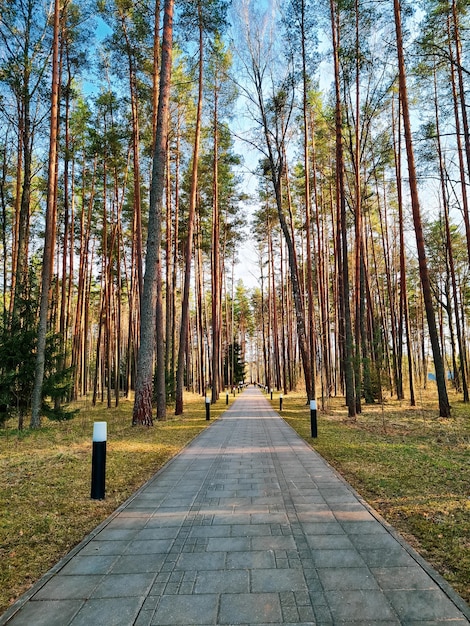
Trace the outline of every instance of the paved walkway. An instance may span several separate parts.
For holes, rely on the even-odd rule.
[[[412,625],[469,624],[470,608],[419,558],[295,432],[275,413],[259,391],[251,387],[241,395],[220,420],[214,423],[45,577],[1,618],[0,623],[18,626],[134,626],[301,624]]]

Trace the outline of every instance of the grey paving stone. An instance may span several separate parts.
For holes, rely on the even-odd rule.
[[[212,526],[208,525],[206,526],[193,526],[190,531],[190,537],[206,538],[210,538],[223,537],[227,536],[227,529],[222,526]]]
[[[231,536],[235,537],[237,536],[248,537],[273,535],[271,524],[259,524],[255,525],[247,524],[240,524],[231,526]]]
[[[113,555],[121,555],[126,549],[130,542],[128,540],[122,541],[117,540],[115,541],[102,541],[95,539],[83,547],[78,554],[81,556]]]
[[[272,550],[296,550],[296,544],[293,536],[278,535],[274,536],[270,535],[270,536],[251,537],[251,549],[255,551]]]
[[[139,612],[143,602],[143,598],[138,597],[134,598],[118,598],[106,599],[108,598],[92,599],[87,601],[76,616],[71,622],[71,626],[89,626],[94,625],[119,626],[129,626],[129,624],[133,624]]]
[[[265,592],[274,592],[278,593],[282,592],[308,590],[303,573],[300,569],[254,569],[251,573],[251,588],[254,593]]]
[[[199,595],[179,595],[177,599],[173,596],[164,596],[161,601],[152,619],[151,626],[189,626],[193,624],[215,624],[217,618],[218,596],[213,594]]]
[[[325,594],[331,614],[336,624],[342,621],[346,621],[363,623],[368,621],[387,620],[396,620],[396,615],[388,600],[381,591],[373,590],[325,590]]]
[[[155,573],[159,571],[165,561],[165,554],[151,553],[149,554],[137,554],[125,555],[121,557],[116,561],[111,570],[111,574],[125,574],[148,573]]]
[[[405,548],[329,466],[280,419],[256,390],[250,390],[148,483],[89,538],[76,555],[60,564],[26,596],[12,622],[13,626],[109,626],[113,624],[140,626],[280,625],[353,626],[441,626],[470,624],[463,614],[413,558],[411,548]],[[0,618],[0,626],[5,626],[14,608]]]
[[[335,549],[315,550],[313,553],[313,557],[314,563],[317,568],[327,568],[336,567],[341,568],[352,567],[356,568],[365,566],[365,562],[356,550],[344,549],[340,548],[336,550]]]
[[[341,521],[341,525],[345,533],[349,535],[360,534],[388,534],[388,531],[379,523],[375,520],[363,520],[359,521],[343,520]]]
[[[311,522],[311,521],[302,524],[303,531],[308,535],[314,535],[318,534],[323,535],[328,535],[332,534],[339,535],[345,535],[345,530],[341,524],[337,521],[327,522]]]
[[[93,592],[91,597],[96,598],[115,598],[138,597],[145,596],[148,592],[153,582],[155,575],[152,573],[129,573],[125,574],[116,574],[105,576]]]
[[[132,626],[151,626],[152,616],[153,618],[154,612],[155,611],[141,610],[138,615]]]
[[[89,556],[79,554],[69,561],[61,571],[61,575],[86,575],[90,574],[101,575],[106,574],[119,557],[115,555],[110,556],[106,555],[93,555]]]
[[[178,514],[174,513],[170,513],[162,514],[158,512],[149,519],[146,525],[146,529],[158,528],[171,527],[179,527],[183,524],[185,515],[182,513]]]
[[[64,576],[56,575],[49,580],[35,595],[35,600],[50,600],[87,599],[102,579],[102,575],[92,575],[82,576],[78,575]]]
[[[361,534],[352,534],[350,538],[357,549],[361,550],[366,550],[383,549],[387,550],[391,549],[393,550],[400,547],[400,545],[395,537],[388,533],[365,533]]]
[[[357,502],[356,496],[346,486],[340,487],[329,489],[322,488],[320,492],[324,499],[329,503],[346,503],[350,502],[353,503]]]
[[[147,540],[134,540],[128,544],[124,552],[130,555],[140,555],[164,553],[168,552],[173,542],[172,539],[151,539]]]
[[[378,583],[382,589],[410,590],[411,589],[431,589],[435,588],[435,583],[427,573],[417,565],[409,567],[385,567],[373,568],[372,571]]]
[[[325,523],[338,521],[334,514],[329,510],[324,510],[318,511],[310,511],[302,512],[298,513],[298,518],[300,522],[307,523],[318,522]]]
[[[80,600],[73,600],[69,599],[59,601],[55,600],[47,601],[31,601],[25,604],[14,616],[7,624],[13,626],[63,626],[71,621],[84,603]]]
[[[225,525],[227,526],[240,524],[241,525],[250,523],[250,513],[224,513],[216,513],[213,517],[213,525]]]
[[[105,527],[97,536],[97,541],[119,541],[132,540],[136,536],[140,529],[129,528],[125,529],[114,529]]]
[[[217,624],[217,620],[218,596],[214,594],[202,594],[198,595],[180,595],[176,598],[173,596],[164,596],[161,600],[151,622],[152,626],[182,626]]]
[[[307,542],[310,547],[316,550],[345,549],[354,550],[354,545],[351,540],[347,535],[332,534],[328,535],[313,534],[307,536]]]
[[[220,598],[220,606],[218,624],[223,625],[257,624],[270,623],[277,623],[282,624],[282,615],[279,595],[271,593],[259,593],[257,594],[223,594]]]
[[[274,551],[257,551],[255,552],[232,552],[227,554],[226,565],[227,569],[258,569],[262,568],[269,569],[275,567]]]
[[[442,620],[412,620],[404,622],[405,626],[468,626],[469,621],[465,619],[456,619],[450,620],[444,619]]]
[[[209,553],[196,554],[192,553],[185,553],[181,554],[176,563],[176,568],[182,570],[222,570],[225,566],[226,552],[211,552]]]
[[[247,502],[249,503],[234,505],[233,508],[233,514],[244,513],[248,513],[252,515],[255,514],[262,514],[266,515],[270,513],[272,508],[269,504],[262,505],[258,504],[257,500],[255,500],[255,503]]]
[[[383,566],[390,567],[396,567],[400,566],[405,567],[412,567],[416,562],[408,552],[397,543],[395,547],[386,548],[379,550],[361,550],[360,555],[370,568]]]
[[[119,515],[108,524],[107,529],[108,531],[119,530],[128,530],[135,531],[144,528],[146,524],[153,516],[143,516],[133,517]]]
[[[201,593],[248,593],[250,590],[250,576],[248,570],[230,570],[216,571],[198,571],[194,589],[194,593],[198,594]]]
[[[434,589],[432,590],[389,590],[384,592],[399,616],[402,622],[407,622],[411,620],[444,620],[457,619],[462,617],[461,613],[442,591]]]
[[[237,551],[248,551],[250,548],[250,539],[246,537],[223,537],[219,538],[210,538],[207,545],[207,552],[217,551],[215,552],[224,551],[228,551],[232,552]]]
[[[298,608],[299,616],[302,621],[312,620],[315,619],[315,615],[314,610],[311,606],[299,606]]]
[[[360,522],[362,523],[367,522],[374,522],[376,521],[370,512],[366,509],[362,507],[352,511],[341,509],[337,510],[332,513],[337,520],[341,523]]]
[[[373,589],[378,590],[379,586],[371,571],[367,568],[319,568],[318,573],[323,589],[328,590],[360,590]]]
[[[132,539],[136,541],[157,540],[169,539],[173,539],[177,537],[180,531],[180,526],[170,526],[166,527],[160,527],[146,528],[138,532]]]
[[[151,506],[147,503],[137,504],[137,507],[131,503],[123,510],[118,514],[122,518],[148,519],[155,513],[158,503],[154,501],[154,506]]]
[[[276,514],[269,513],[265,514],[255,514],[251,515],[251,524],[288,524],[288,519],[285,513],[278,513]]]

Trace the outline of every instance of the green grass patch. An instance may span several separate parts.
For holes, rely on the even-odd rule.
[[[0,614],[38,579],[152,476],[161,467],[207,426],[204,399],[197,395],[185,394],[185,414],[176,419],[169,411],[169,419],[164,422],[156,422],[153,428],[131,427],[132,403],[123,399],[117,408],[106,409],[101,405],[93,407],[88,402],[77,405],[81,412],[72,420],[60,423],[46,421],[42,430],[17,432],[9,422],[0,432]],[[102,501],[90,500],[93,421],[107,421],[108,427],[106,470],[106,498]],[[224,393],[219,402],[211,407],[211,420],[216,418],[226,409]]]
[[[450,419],[436,419],[436,401],[422,402],[419,408],[412,408],[403,403],[390,400],[384,405],[365,405],[355,421],[348,420],[346,408],[340,399],[330,399],[326,408],[318,411],[318,438],[312,440],[310,430],[310,411],[304,396],[290,394],[284,397],[282,415],[291,426],[352,484],[354,488],[432,564],[466,601],[470,601],[470,407],[456,400],[452,403],[454,416]],[[278,398],[274,397],[271,405],[276,409],[280,408]]]

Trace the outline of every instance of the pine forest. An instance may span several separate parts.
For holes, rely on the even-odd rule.
[[[74,416],[73,402],[85,397],[111,408],[127,397],[133,401],[132,424],[147,426],[181,412],[186,389],[217,401],[220,394],[249,382],[287,393],[299,389],[325,409],[331,397],[343,396],[352,421],[364,405],[395,397],[413,406],[422,388],[433,391],[437,417],[451,417],[449,390],[464,402],[469,402],[470,254],[469,2],[465,0],[109,0],[0,0],[0,423],[15,419],[18,428],[39,428],[46,419],[65,420]]]

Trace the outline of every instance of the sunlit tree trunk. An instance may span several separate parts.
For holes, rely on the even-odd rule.
[[[437,87],[437,78],[436,71],[434,71],[434,96],[436,127],[436,136],[441,184],[442,201],[443,205],[445,229],[446,251],[448,262],[452,292],[452,299],[449,298],[448,307],[452,310],[450,300],[452,300],[455,320],[460,365],[457,364],[457,359],[453,349],[454,376],[458,388],[462,383],[463,401],[469,403],[469,395],[466,372],[466,355],[465,348],[462,338],[460,319],[460,309],[458,301],[458,293],[453,250],[450,225],[449,210],[446,187],[446,170],[441,142],[441,137],[439,113]],[[448,324],[452,329],[452,323]]]
[[[148,233],[144,285],[141,307],[141,317],[140,340],[136,380],[135,398],[132,423],[149,426],[153,425],[152,408],[154,361],[155,346],[157,342],[157,369],[156,374],[157,418],[164,419],[166,415],[166,405],[163,330],[163,321],[157,312],[157,285],[161,278],[162,207],[168,144],[169,98],[170,100],[172,53],[174,0],[165,0],[162,50],[156,136],[153,159],[152,176],[150,196]]]
[[[180,335],[177,362],[175,402],[175,415],[183,414],[183,396],[185,355],[188,333],[190,284],[194,226],[197,197],[198,169],[202,114],[203,80],[203,30],[201,0],[198,0],[199,36],[199,65],[198,94],[193,154],[192,159],[192,166],[187,235],[185,250],[185,266],[183,292],[181,311]]]
[[[215,71],[214,90],[213,129],[213,190],[212,243],[212,361],[212,387],[211,391],[212,395],[211,400],[213,404],[218,400],[220,389],[220,363],[221,333],[220,329],[221,323],[220,307],[221,289],[220,242],[220,232],[219,197],[218,168],[219,151],[218,142],[218,96],[217,71]]]
[[[342,320],[342,328],[340,332],[344,332],[342,358],[346,400],[349,417],[355,418],[356,414],[355,388],[353,362],[353,341],[350,306],[350,294],[348,260],[348,248],[344,172],[344,156],[342,132],[342,114],[339,65],[339,20],[335,0],[330,0],[334,63],[335,85],[335,96],[336,100],[335,113],[336,145],[336,185],[337,199],[338,241],[337,252],[339,265],[338,270],[340,280],[339,297],[339,310]]]
[[[456,64],[455,55],[451,39],[451,21],[449,17],[447,24],[447,29],[449,41],[450,70],[455,127],[456,145],[459,165],[460,179],[460,186],[462,201],[462,208],[464,221],[467,246],[467,253],[470,262],[470,225],[469,204],[467,188],[467,181],[470,174],[470,159],[468,142],[465,140],[468,172],[465,172],[464,153],[462,143],[461,121],[459,110],[459,96],[457,86],[456,71],[454,65]],[[460,43],[457,39],[455,43],[458,53],[458,60],[460,57]],[[463,118],[465,121],[466,110],[464,106]],[[459,83],[461,87],[460,79]]]
[[[408,289],[406,279],[406,256],[403,209],[402,174],[401,141],[401,107],[399,103],[398,115],[395,114],[394,100],[392,100],[392,113],[394,156],[395,174],[397,185],[398,221],[400,251],[399,249],[400,263],[400,319],[399,328],[401,332],[404,328],[406,340],[409,384],[410,398],[410,406],[416,406],[414,387],[413,353],[411,342],[411,335],[409,314],[408,293]],[[402,331],[399,335],[399,376],[403,377],[403,367],[401,361],[401,356],[403,352],[402,345]]]
[[[41,423],[41,416],[42,394],[45,366],[45,357],[51,282],[52,278],[56,229],[57,195],[57,153],[59,106],[59,42],[60,20],[60,0],[55,0],[54,7],[52,62],[52,79],[48,175],[47,200],[45,224],[44,247],[41,280],[41,293],[34,386],[32,394],[31,414],[31,428],[39,428]]]
[[[440,417],[450,417],[450,406],[447,394],[444,366],[441,353],[430,284],[419,201],[413,147],[412,143],[410,114],[409,110],[402,33],[400,0],[394,0],[394,11],[398,59],[399,79],[399,88],[401,99],[406,148],[413,219],[417,245],[420,276],[429,334],[432,348],[436,378],[439,400],[439,409]]]

